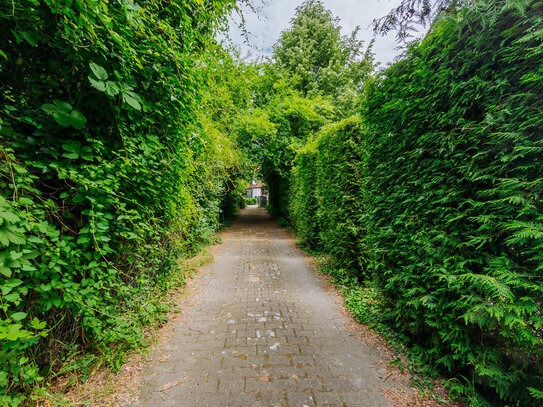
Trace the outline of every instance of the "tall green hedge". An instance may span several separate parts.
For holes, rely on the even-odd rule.
[[[316,216],[319,206],[316,195],[317,182],[316,181],[316,160],[317,152],[314,141],[310,140],[302,149],[297,152],[291,174],[291,192],[289,204],[289,213],[291,221],[297,235],[302,241],[303,245],[308,248],[315,249],[321,249],[321,243],[319,235],[320,225],[318,217]]]
[[[0,4],[0,85],[2,101],[0,115],[0,302],[0,405],[17,405],[22,399],[16,392],[32,386],[51,370],[57,370],[67,349],[76,354],[85,345],[106,353],[115,348],[114,355],[142,340],[140,326],[156,307],[148,300],[152,287],[174,269],[177,255],[188,252],[217,226],[221,193],[225,180],[215,176],[212,163],[219,161],[196,117],[195,103],[198,98],[200,82],[194,63],[224,12],[233,6],[234,1],[204,1],[199,0],[134,2],[122,0],[25,0]]]
[[[528,387],[543,389],[543,316],[541,312],[543,301],[543,206],[541,199],[543,172],[541,157],[543,150],[543,96],[542,3],[531,2],[531,7],[496,0],[481,2],[439,22],[420,46],[412,48],[405,59],[388,69],[369,90],[366,117],[369,126],[366,194],[367,240],[373,260],[370,269],[386,292],[390,308],[389,318],[397,329],[407,334],[423,349],[428,360],[445,370],[463,376],[493,404],[501,400],[530,405]]]
[[[362,139],[361,121],[359,117],[351,117],[324,128],[316,138],[297,153],[293,173],[293,184],[291,197],[290,214],[297,233],[307,246],[317,249],[322,249],[331,254],[338,264],[354,274],[364,268],[363,255],[355,255],[363,253],[360,245],[363,245],[363,176],[365,154]]]
[[[316,154],[323,157],[315,167],[317,179],[316,196],[320,243],[347,265],[357,265],[359,276],[373,279],[382,290],[385,314],[381,317],[412,343],[426,361],[452,377],[471,398],[472,405],[536,406],[543,393],[543,205],[540,200],[543,187],[543,92],[543,3],[539,1],[513,2],[494,0],[475,2],[468,7],[440,18],[423,42],[411,46],[403,59],[379,75],[369,87],[362,115],[365,130],[355,139],[364,153],[357,159],[360,165],[348,164],[339,146],[350,140],[337,130]],[[352,223],[361,220],[360,229],[333,227],[341,224],[343,199],[353,202],[349,190],[342,196],[343,181],[358,177],[363,203],[350,215]],[[297,160],[295,201],[304,195],[300,176],[306,152],[302,150]],[[294,217],[304,214],[302,201],[292,203]],[[343,240],[351,242],[338,257],[335,245]],[[309,221],[296,219],[296,224],[303,227]],[[351,231],[360,232],[358,245]],[[340,208],[336,222],[333,211]]]
[[[335,260],[349,271],[363,270],[365,261],[361,245],[363,244],[364,228],[362,223],[364,202],[362,184],[362,172],[364,168],[365,153],[362,141],[363,136],[360,119],[356,117],[352,117],[330,126],[322,131],[316,141],[317,156],[316,163],[316,177],[317,183],[316,194],[319,205],[317,216],[320,224],[319,237],[325,250],[333,256]],[[352,255],[358,253],[357,257]]]

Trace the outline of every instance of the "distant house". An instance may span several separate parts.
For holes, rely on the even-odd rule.
[[[245,189],[247,199],[248,198],[257,198],[262,196],[267,197],[268,195],[267,186],[262,183],[258,183],[258,184],[253,185]]]

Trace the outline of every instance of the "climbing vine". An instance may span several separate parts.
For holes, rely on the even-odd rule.
[[[200,97],[202,79],[196,64],[225,12],[236,6],[234,1],[127,1],[27,0],[0,4],[0,85],[2,101],[0,115],[0,342],[0,405],[19,405],[27,391],[45,376],[65,367],[62,355],[78,354],[84,347],[104,356],[112,366],[119,366],[124,351],[143,342],[142,327],[162,306],[151,301],[151,291],[175,269],[177,257],[189,254],[217,228],[220,202],[226,181],[219,171],[205,164],[212,161],[227,168],[234,164],[229,148],[218,150],[209,147],[218,141],[205,131],[195,108]]]

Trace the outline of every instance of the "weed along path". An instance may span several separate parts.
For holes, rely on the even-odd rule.
[[[238,219],[223,235],[223,244],[216,249],[214,262],[203,269],[199,277],[201,299],[184,310],[168,343],[149,357],[141,392],[135,406],[144,407],[177,406],[195,407],[200,406],[353,406],[380,407],[391,406],[379,390],[385,386],[385,370],[379,363],[379,355],[347,330],[348,319],[332,296],[324,290],[322,283],[301,251],[296,248],[288,234],[271,221],[264,210],[250,207],[242,211]]]

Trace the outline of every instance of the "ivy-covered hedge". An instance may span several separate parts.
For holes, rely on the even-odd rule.
[[[35,384],[51,370],[58,370],[62,361],[57,355],[91,346],[97,352],[112,353],[115,361],[124,349],[142,341],[141,327],[157,307],[148,299],[154,286],[165,278],[176,265],[176,257],[189,252],[218,226],[219,207],[225,181],[210,163],[222,162],[202,126],[196,122],[195,103],[198,99],[199,73],[193,66],[217,22],[234,1],[123,1],[27,0],[0,4],[0,85],[2,101],[0,115],[0,300],[0,405],[16,405],[22,400],[16,393]]]
[[[452,377],[451,387],[470,396],[471,405],[497,405],[536,406],[543,395],[543,206],[541,199],[543,180],[543,94],[542,1],[513,2],[494,0],[478,2],[440,19],[420,44],[411,46],[404,59],[384,71],[369,87],[362,115],[366,129],[356,139],[363,151],[359,167],[334,150],[346,141],[345,135],[337,130],[325,147],[309,154],[304,149],[298,155],[292,215],[298,228],[307,227],[332,254],[338,241],[353,239],[348,253],[339,254],[347,266],[357,264],[360,278],[368,275],[382,292],[385,313],[379,317],[404,336],[426,361]],[[334,229],[334,208],[341,208],[343,182],[359,177],[363,206],[349,215],[359,228]],[[325,212],[329,220],[313,226],[300,217],[316,205],[320,220]],[[315,194],[307,206],[303,201],[311,187],[306,165],[313,165],[317,175]],[[316,164],[312,154],[323,155],[322,165]],[[353,230],[363,241],[354,245]],[[344,213],[339,211],[338,226]]]

